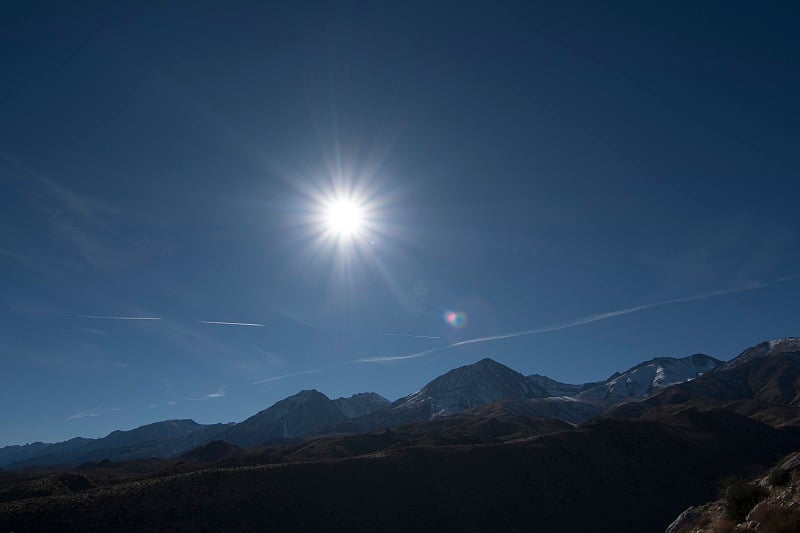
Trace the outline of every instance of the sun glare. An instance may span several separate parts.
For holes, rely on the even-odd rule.
[[[345,199],[337,199],[329,204],[326,209],[324,218],[328,231],[342,238],[350,238],[358,234],[362,228],[364,223],[363,209],[358,204],[351,200]]]

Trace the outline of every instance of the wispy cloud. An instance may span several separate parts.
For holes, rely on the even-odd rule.
[[[253,385],[256,385],[280,380],[292,377],[297,376],[316,373],[321,371],[332,367],[322,367],[316,369],[294,372],[272,377],[254,382],[253,381]]]
[[[414,338],[427,339],[440,339],[440,336],[418,335],[414,334],[394,333],[384,333],[383,336],[404,337]]]
[[[800,273],[796,273],[794,274],[788,275],[781,277],[776,280],[778,282],[783,282],[792,280],[800,278]]]
[[[206,324],[219,325],[239,326],[260,327],[265,327],[265,324],[255,323],[232,322],[218,321],[210,321],[200,320],[199,322]]]
[[[122,216],[130,217],[131,213],[123,213],[115,205],[95,199],[71,189],[41,174],[21,161],[6,153],[0,153],[0,176],[9,178],[24,185],[19,191],[19,200],[28,203],[46,225],[46,231],[26,231],[24,240],[16,237],[9,241],[11,257],[27,265],[33,264],[35,271],[50,277],[62,275],[65,267],[72,269],[126,269],[135,264],[145,263],[164,253],[164,245],[156,238],[140,232],[123,234],[114,222]]]
[[[359,359],[354,362],[365,363],[393,361],[417,358],[438,352],[469,344],[482,343],[498,340],[556,331],[630,314],[662,306],[701,300],[726,295],[756,290],[768,286],[763,283],[754,282],[735,288],[708,292],[690,296],[659,301],[588,316],[548,326],[469,339],[419,352],[409,354],[390,356],[382,356]]]
[[[221,398],[225,396],[225,392],[223,389],[219,389],[217,392],[211,393],[201,397],[197,398],[187,398],[187,400],[192,401],[200,401],[204,400],[211,399]]]
[[[163,320],[163,317],[152,317],[130,316],[110,316],[88,315],[75,315],[76,317],[90,319],[116,320]]]
[[[66,420],[76,420],[89,417],[97,417],[105,414],[109,412],[113,412],[122,410],[118,407],[109,408],[97,407],[96,408],[84,410],[79,410],[70,416],[66,417]]]
[[[83,418],[88,417],[96,417],[101,415],[102,413],[96,410],[85,410],[81,411],[78,411],[74,414],[66,418],[66,420],[74,420]]]

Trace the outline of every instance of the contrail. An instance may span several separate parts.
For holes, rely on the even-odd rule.
[[[735,288],[715,291],[684,297],[655,302],[588,316],[561,323],[543,327],[464,340],[448,345],[406,355],[390,356],[383,356],[360,359],[353,362],[365,363],[403,360],[421,357],[433,353],[469,344],[480,343],[510,338],[562,330],[615,317],[634,313],[648,309],[674,304],[700,300],[725,295],[756,290],[767,286],[766,284],[757,282]]]
[[[405,355],[372,357],[353,360],[339,364],[281,375],[254,382],[253,385],[280,380],[291,377],[316,373],[334,367],[360,363],[372,363],[410,359],[416,358],[464,345],[479,343],[561,330],[658,307],[675,304],[706,299],[726,295],[756,290],[766,287],[766,283],[755,282],[735,288],[714,291],[683,297],[659,301],[588,316],[548,326],[543,327],[464,340],[455,343]],[[384,334],[388,335],[402,335],[400,334]]]
[[[431,339],[439,339],[442,338],[438,336],[418,335],[413,334],[393,333],[384,333],[383,335],[387,336],[406,337],[412,338]]]
[[[200,320],[199,322],[206,324],[225,325],[239,326],[260,327],[265,327],[265,324],[255,323],[228,322],[218,321],[210,321]]]
[[[122,320],[162,320],[162,317],[144,317],[122,316],[108,316],[86,315],[74,315],[81,318],[94,319]]]

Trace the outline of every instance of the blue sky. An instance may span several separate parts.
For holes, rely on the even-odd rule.
[[[575,382],[600,379],[650,357],[704,352],[725,359],[764,339],[798,334],[800,286],[798,144],[800,75],[793,6],[718,2],[624,3],[603,7],[588,4],[478,3],[197,3],[163,6],[19,2],[2,6],[0,66],[0,337],[0,445],[102,434],[168,418],[192,418],[200,422],[238,421],[301,389],[315,388],[333,397],[371,390],[393,399],[414,391],[439,373],[489,356],[520,371]],[[350,193],[362,200],[370,226],[354,239],[338,242],[319,227],[320,208],[332,195]],[[443,317],[447,311],[463,311],[467,324],[455,329]],[[208,321],[262,324],[255,326],[212,324]],[[483,337],[503,337],[436,349]],[[122,320],[98,317],[157,318],[161,320]]]

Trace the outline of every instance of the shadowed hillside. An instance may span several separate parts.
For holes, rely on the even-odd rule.
[[[21,531],[151,531],[162,530],[229,531],[297,531],[320,530],[361,531],[453,530],[470,531],[588,531],[600,524],[614,524],[614,531],[633,532],[661,531],[687,505],[714,497],[717,479],[730,473],[759,471],[796,445],[798,434],[792,430],[778,430],[732,413],[721,420],[714,414],[685,409],[657,421],[600,420],[581,429],[491,445],[413,447],[341,459],[242,467],[212,468],[180,474],[170,474],[77,492],[0,504],[0,528]]]

